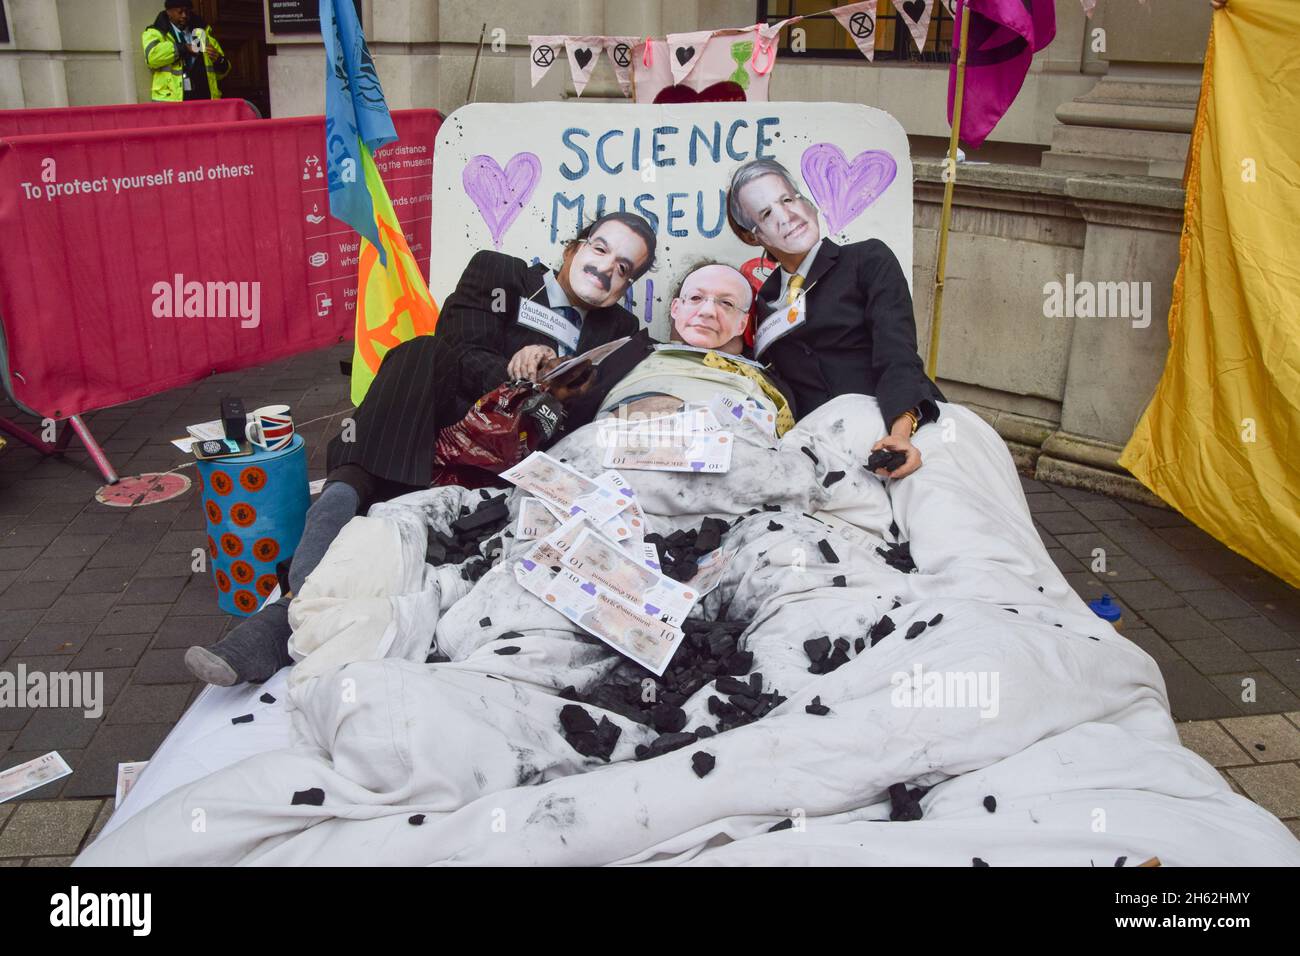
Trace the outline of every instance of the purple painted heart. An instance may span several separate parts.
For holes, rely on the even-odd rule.
[[[819,143],[808,148],[802,155],[801,172],[815,201],[826,218],[828,234],[836,233],[859,216],[885,192],[897,174],[897,163],[888,152],[881,150],[867,150],[860,153],[850,162],[839,147],[829,143]]]
[[[522,211],[540,180],[541,166],[539,158],[534,153],[520,152],[511,157],[504,170],[491,156],[481,154],[471,158],[461,175],[463,188],[479,210],[489,230],[495,246],[499,249],[504,235]]]

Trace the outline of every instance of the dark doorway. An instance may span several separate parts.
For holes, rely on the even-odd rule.
[[[270,98],[268,68],[268,47],[265,41],[264,22],[264,6],[262,0],[195,0],[196,9],[212,26],[216,36],[232,65],[231,72],[220,84],[223,97],[247,99],[254,104],[264,117],[270,117]]]

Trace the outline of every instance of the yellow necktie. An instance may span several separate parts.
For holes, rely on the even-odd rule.
[[[787,304],[794,304],[798,297],[802,286],[804,282],[804,276],[797,274],[791,276],[788,283]]]

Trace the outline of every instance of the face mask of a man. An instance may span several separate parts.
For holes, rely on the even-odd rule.
[[[738,201],[754,225],[752,231],[754,238],[772,252],[782,256],[803,256],[821,239],[817,212],[810,202],[799,194],[778,174],[772,173],[755,178],[740,190]]]
[[[684,281],[680,292],[670,305],[675,338],[689,345],[739,354],[743,346],[743,333],[747,323],[752,291],[748,282],[740,272],[728,266],[715,264],[696,269]]]

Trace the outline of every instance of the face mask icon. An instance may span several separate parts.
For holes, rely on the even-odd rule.
[[[318,268],[324,266],[328,261],[328,255],[323,252],[316,252],[309,257],[308,261],[311,266]]]

